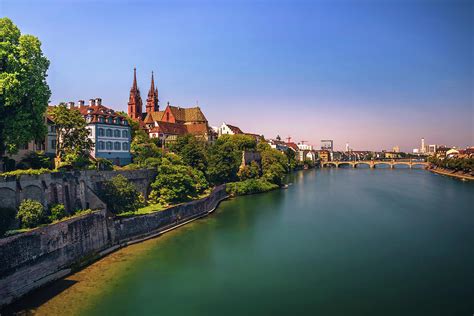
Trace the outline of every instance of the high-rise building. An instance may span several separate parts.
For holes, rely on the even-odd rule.
[[[349,144],[347,141],[345,147],[345,152],[349,152]]]
[[[331,152],[333,151],[333,140],[321,140],[321,150],[327,150]]]
[[[396,147],[395,145],[392,149],[392,152],[397,153],[401,152],[400,151],[400,149],[398,145]]]
[[[425,143],[425,139],[423,137],[421,140],[421,144],[420,153],[425,153],[426,151]]]

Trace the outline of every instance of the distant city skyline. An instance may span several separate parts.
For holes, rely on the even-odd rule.
[[[142,2],[132,4],[122,1],[75,2],[3,0],[0,4],[1,16],[9,17],[26,34],[32,34],[41,40],[44,53],[51,62],[48,80],[52,93],[51,104],[100,97],[105,104],[117,110],[126,111],[135,65],[139,87],[144,98],[150,83],[151,72],[154,71],[162,109],[168,101],[173,105],[192,106],[198,102],[212,126],[217,126],[224,122],[238,126],[246,132],[257,133],[273,138],[291,136],[294,141],[306,140],[317,149],[321,139],[333,139],[335,150],[344,150],[347,141],[354,150],[391,150],[395,145],[405,152],[420,147],[421,138],[425,137],[425,144],[442,144],[462,147],[474,144],[474,42],[474,5],[472,1],[291,1],[210,1]]]

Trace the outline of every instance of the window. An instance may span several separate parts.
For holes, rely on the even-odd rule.
[[[127,120],[123,120],[123,125],[128,125],[128,121]]]
[[[111,129],[107,129],[106,132],[106,136],[108,137],[112,137],[112,130]]]
[[[100,141],[98,145],[98,150],[104,150],[105,149],[105,145],[103,141]]]
[[[114,130],[114,137],[120,137],[120,133],[121,135],[120,131],[121,130]]]
[[[125,142],[123,143],[122,144],[122,150],[127,151],[128,151],[129,147],[128,149],[128,144],[129,143]]]
[[[120,142],[115,142],[114,145],[114,150],[120,150],[121,148]]]
[[[58,141],[54,140],[51,140],[51,147],[52,149],[56,149],[56,142]]]
[[[104,118],[103,117],[99,117],[99,122],[103,123],[104,122]]]
[[[53,133],[57,132],[56,131],[56,126],[52,125],[50,127],[50,131]]]
[[[91,122],[92,120],[92,116],[90,115],[89,114],[86,118],[86,122]]]
[[[104,129],[103,128],[99,128],[98,132],[98,136],[104,136]]]
[[[108,150],[112,150],[113,144],[112,146],[112,141],[111,143],[110,141],[106,143],[106,149]]]
[[[112,118],[109,118],[108,121],[108,123],[112,123],[113,122]]]
[[[122,130],[122,137],[124,138],[128,138],[128,131],[124,130],[123,132]]]

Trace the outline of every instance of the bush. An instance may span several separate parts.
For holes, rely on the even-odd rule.
[[[7,230],[9,230],[9,229],[14,221],[15,217],[15,209],[9,208],[0,208],[0,237],[4,235]]]
[[[45,222],[46,216],[45,211],[43,205],[39,202],[34,200],[26,199],[21,202],[18,213],[17,212],[17,217],[20,221],[23,228],[32,228],[36,227],[41,224]]]
[[[122,175],[117,175],[110,180],[103,183],[102,187],[99,191],[99,196],[107,205],[110,211],[116,214],[126,212],[135,211],[139,208],[143,206],[144,200],[143,196],[138,192],[133,184],[129,182],[127,178]]]
[[[65,206],[62,204],[56,204],[50,207],[50,212],[49,219],[51,222],[60,220],[65,217],[69,215],[68,214],[65,209]]]
[[[0,172],[0,176],[6,177],[10,176],[14,176],[18,177],[22,175],[40,175],[46,173],[50,173],[54,171],[52,170],[43,168],[41,169],[34,169],[18,170],[1,173]]]
[[[32,151],[34,152],[31,152],[24,158],[21,161],[24,165],[32,169],[38,169],[49,168],[52,166],[51,159],[52,158],[48,157],[43,151],[38,152]],[[18,164],[16,168],[20,168]]]
[[[103,158],[96,158],[95,163],[95,168],[93,169],[104,171],[109,171],[114,169],[114,165],[113,164],[110,160]]]
[[[228,183],[226,186],[226,192],[234,196],[245,195],[265,192],[276,189],[280,186],[261,179],[249,179],[244,181],[238,182]]]

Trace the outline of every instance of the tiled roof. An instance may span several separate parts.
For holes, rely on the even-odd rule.
[[[188,108],[184,108],[173,106],[169,106],[170,110],[177,121],[190,122],[207,122],[207,120],[199,107]]]
[[[202,135],[207,134],[209,133],[209,129],[207,123],[196,123],[198,124],[193,124],[185,125],[186,128],[188,133],[194,135]]]
[[[228,124],[226,124],[229,129],[231,129],[231,131],[235,134],[243,134],[243,132],[239,127]]]
[[[296,151],[297,151],[299,150],[298,146],[294,143],[292,142],[288,142],[290,143],[286,143],[286,145]]]
[[[157,121],[161,121],[164,113],[164,111],[158,111],[156,112],[149,113],[146,115],[146,119],[145,117],[144,122],[148,124]]]

